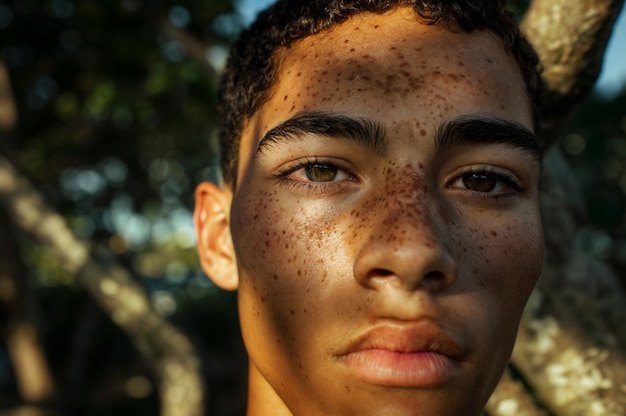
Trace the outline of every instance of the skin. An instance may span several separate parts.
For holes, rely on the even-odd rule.
[[[428,26],[418,23],[411,9],[400,8],[384,15],[362,14],[325,32],[307,38],[279,54],[280,66],[271,98],[247,123],[242,137],[237,189],[202,183],[197,190],[196,222],[201,262],[210,276],[222,287],[238,290],[242,334],[250,357],[248,415],[464,415],[479,414],[508,362],[523,308],[541,270],[544,241],[538,205],[539,160],[526,150],[506,143],[457,143],[442,149],[436,146],[436,133],[444,123],[467,117],[504,120],[532,130],[531,111],[520,72],[498,37],[490,32],[452,33],[445,24]],[[292,140],[267,140],[257,149],[269,131],[301,114],[334,115],[373,120],[384,130],[381,149],[373,149],[357,141],[311,134]],[[401,369],[391,368],[389,377],[373,376],[355,352],[368,342],[383,350],[420,342],[420,337],[437,339],[446,353],[409,355],[408,365],[426,368],[424,378],[404,377]],[[374,353],[365,360],[385,365]],[[481,172],[480,180],[472,183],[470,172]]]

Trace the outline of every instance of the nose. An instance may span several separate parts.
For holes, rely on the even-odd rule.
[[[443,292],[457,280],[458,270],[457,262],[448,248],[452,234],[451,224],[446,224],[445,219],[435,214],[428,214],[429,210],[416,205],[427,205],[426,202],[413,201],[411,208],[404,204],[393,209],[382,210],[384,215],[370,215],[371,227],[357,254],[354,265],[354,277],[361,285],[373,289],[378,289],[391,284],[406,291],[425,290],[432,293]]]

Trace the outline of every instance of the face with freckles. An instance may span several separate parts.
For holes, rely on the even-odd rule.
[[[521,312],[541,270],[543,247],[542,229],[538,208],[539,155],[530,108],[523,81],[513,58],[507,54],[501,40],[492,32],[453,33],[444,25],[420,25],[411,9],[400,8],[383,15],[361,14],[329,30],[302,40],[277,55],[278,69],[271,97],[247,123],[241,140],[237,188],[218,190],[231,209],[226,217],[232,239],[236,276],[242,332],[250,358],[250,412],[259,414],[334,415],[440,415],[479,414],[509,359]],[[211,214],[199,199],[199,222]]]

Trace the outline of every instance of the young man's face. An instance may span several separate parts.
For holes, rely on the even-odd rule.
[[[237,187],[232,196],[230,224],[237,264],[240,316],[244,340],[250,356],[250,406],[274,406],[267,414],[277,414],[284,405],[295,415],[477,415],[499,379],[510,355],[522,310],[541,270],[543,250],[537,183],[540,169],[526,89],[512,57],[507,55],[499,38],[491,32],[453,33],[444,25],[427,26],[417,23],[413,10],[403,8],[385,15],[362,14],[326,32],[305,39],[282,53],[272,96],[246,125],[241,145]]]

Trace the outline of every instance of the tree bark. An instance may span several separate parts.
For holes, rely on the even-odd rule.
[[[539,56],[544,69],[542,77],[546,88],[542,106],[542,113],[544,117],[543,130],[541,136],[546,147],[558,138],[558,132],[571,118],[591,91],[602,67],[604,53],[614,24],[623,5],[624,0],[533,0],[522,22],[522,28],[533,45]]]

